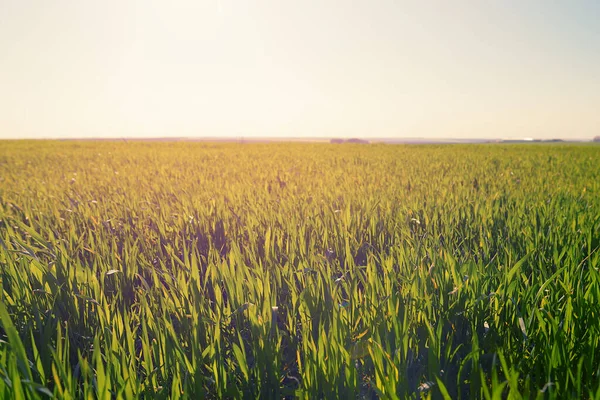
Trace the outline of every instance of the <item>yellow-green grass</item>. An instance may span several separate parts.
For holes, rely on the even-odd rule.
[[[0,398],[118,398],[418,398],[599,398],[600,390],[600,147],[589,145],[465,145],[428,146],[139,142],[88,142],[17,141],[0,143]]]

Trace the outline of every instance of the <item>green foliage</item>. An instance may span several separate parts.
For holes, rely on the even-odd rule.
[[[228,144],[127,142],[51,142],[17,141],[1,143],[0,158],[0,398],[9,398],[311,398],[546,398],[600,398],[600,150],[592,145],[336,146],[325,144]]]

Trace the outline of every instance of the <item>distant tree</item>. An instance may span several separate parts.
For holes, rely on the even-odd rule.
[[[369,141],[367,140],[355,138],[351,138],[351,139],[346,140],[346,143],[363,144],[369,144]]]
[[[593,140],[595,142],[600,142],[600,136],[595,136]]]
[[[355,138],[347,139],[335,138],[330,140],[330,143],[337,144],[349,143],[358,144],[369,144],[371,143],[367,140]]]

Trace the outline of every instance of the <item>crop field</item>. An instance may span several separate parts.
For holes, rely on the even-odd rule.
[[[4,141],[0,147],[0,398],[122,399],[143,398],[338,398],[381,399],[454,398],[600,398],[600,146],[567,144],[414,146],[299,143],[243,144],[230,143],[89,141]]]

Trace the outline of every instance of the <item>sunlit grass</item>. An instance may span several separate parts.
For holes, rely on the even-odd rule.
[[[0,398],[119,398],[353,398],[415,398],[425,396],[448,398],[598,398],[600,394],[600,147],[556,145],[388,146],[383,145],[146,143],[140,142],[22,142],[2,142],[0,153]]]

